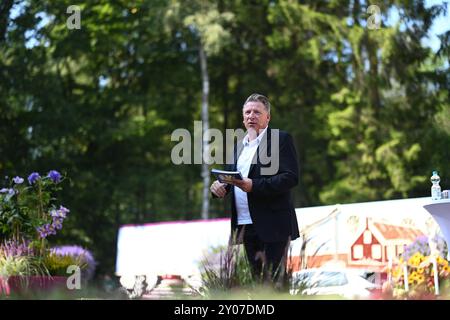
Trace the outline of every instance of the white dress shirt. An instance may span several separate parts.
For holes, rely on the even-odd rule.
[[[237,170],[240,171],[243,177],[247,178],[248,176],[252,160],[262,139],[263,135],[267,132],[267,126],[257,137],[257,138],[249,142],[249,137],[247,133],[242,142],[243,144],[243,148],[237,162]],[[238,225],[252,224],[252,222],[249,210],[247,193],[243,191],[238,187],[234,187],[235,202],[237,213]]]

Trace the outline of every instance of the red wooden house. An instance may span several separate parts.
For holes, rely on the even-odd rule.
[[[412,242],[419,236],[424,235],[422,231],[409,226],[402,226],[377,222],[371,222],[367,217],[366,224],[366,228],[359,235],[350,247],[347,264],[355,266],[374,267],[384,267],[389,260],[399,256],[403,251],[404,247]]]
[[[306,264],[308,268],[320,267],[329,264],[339,265],[343,267],[365,269],[375,271],[384,271],[390,258],[398,257],[403,252],[404,246],[408,245],[414,241],[418,236],[424,235],[423,231],[411,226],[402,226],[398,225],[372,221],[367,217],[365,228],[358,233],[354,240],[350,239],[349,244],[344,251],[336,252],[326,252],[308,256]],[[293,256],[289,262],[293,271],[299,270],[301,265],[301,261],[299,256]]]

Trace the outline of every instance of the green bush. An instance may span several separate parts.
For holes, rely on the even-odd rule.
[[[67,255],[59,255],[51,253],[45,257],[43,262],[49,272],[52,276],[68,276],[67,269],[69,266],[74,265],[79,266],[81,270],[87,266],[87,265],[79,259],[73,256]]]
[[[34,257],[28,256],[14,256],[0,255],[0,276],[6,277],[13,276],[41,275],[49,275],[47,268],[42,264],[40,260]]]

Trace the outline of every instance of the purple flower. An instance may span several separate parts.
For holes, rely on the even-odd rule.
[[[28,178],[28,181],[30,185],[34,184],[39,178],[40,180],[40,175],[36,172],[34,172],[30,174]]]
[[[43,227],[37,227],[36,230],[39,234],[39,237],[42,239],[46,238],[48,235],[46,231],[46,230],[45,226],[41,226]]]
[[[48,173],[47,177],[48,177],[55,183],[59,183],[61,179],[61,175],[58,171],[54,170],[52,170]]]
[[[63,219],[58,217],[54,217],[52,222],[52,226],[53,226],[55,230],[61,230],[62,228]]]
[[[2,188],[1,190],[0,188],[0,193],[9,193],[10,189],[6,188]]]
[[[12,188],[2,188],[1,190],[0,188],[0,193],[6,194],[4,193],[6,193],[11,197],[15,195],[16,193],[16,191]]]
[[[14,183],[17,184],[22,184],[24,181],[24,179],[18,176],[14,177],[16,178],[13,178]]]
[[[66,217],[68,212],[70,212],[70,210],[62,206],[59,206],[61,207],[57,210],[52,210],[50,213],[51,217],[56,218],[60,218],[65,219]]]
[[[419,236],[410,244],[404,247],[404,251],[402,255],[405,260],[409,259],[412,256],[417,252],[418,252],[426,256],[430,255],[431,252],[427,236]],[[441,256],[446,257],[448,251],[446,243],[441,236],[435,235],[432,240],[437,243],[437,249]]]
[[[50,212],[50,216],[53,218],[64,218],[59,214],[61,213],[57,210],[51,210]]]
[[[82,264],[86,264],[86,267],[81,269],[82,277],[83,278],[88,280],[92,278],[94,274],[97,263],[94,258],[90,251],[79,246],[74,245],[70,246],[63,246],[52,248],[50,251],[57,255],[64,256],[68,255],[73,257],[77,260],[81,262]]]
[[[55,235],[56,233],[56,229],[54,225],[50,224],[46,224],[41,227],[37,227],[36,229],[38,232],[41,239],[45,238],[50,235]]]
[[[46,227],[47,227],[47,231],[49,235],[56,235],[56,229],[54,225],[52,224],[47,224]]]
[[[26,240],[22,239],[21,241],[14,239],[10,239],[12,240],[5,241],[2,243],[0,243],[0,255],[7,256],[5,257],[14,256],[34,256],[34,252],[32,248],[29,247],[30,242]]]
[[[70,210],[66,208],[61,205],[60,206],[59,210],[64,217],[65,218],[67,214],[68,212],[69,214]]]

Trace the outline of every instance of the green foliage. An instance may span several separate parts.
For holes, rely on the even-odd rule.
[[[226,248],[217,248],[211,252],[210,256],[205,259],[202,263],[202,286],[200,289],[200,293],[204,296],[209,296],[235,288],[248,288],[256,286],[256,281],[252,277],[249,264],[241,247],[242,246],[230,246]]]
[[[55,276],[68,276],[67,269],[70,266],[79,266],[81,269],[87,267],[86,263],[75,257],[70,255],[59,255],[51,253],[44,258],[43,263],[49,271],[50,275]]]
[[[49,274],[48,271],[39,259],[35,257],[29,256],[18,256],[4,255],[0,255],[0,276],[6,277],[13,276],[20,276],[41,275],[45,275]]]
[[[42,178],[36,171],[28,176],[28,183],[22,178],[17,176],[9,181],[9,188],[2,188],[0,195],[0,229],[2,233],[0,240],[17,239],[23,239],[31,242],[32,246],[43,256],[47,240],[46,237],[52,234],[56,234],[56,230],[62,229],[62,224],[69,210],[61,206],[57,208],[57,200],[55,196],[58,191],[62,190],[60,183],[63,179],[59,172],[53,170],[50,172],[56,176],[48,175]]]
[[[203,260],[200,267],[201,273],[202,285],[197,289],[202,296],[208,298],[214,298],[232,290],[242,290],[250,292],[261,289],[272,291],[281,291],[288,292],[290,286],[292,274],[292,270],[286,270],[281,266],[273,274],[269,267],[259,275],[252,274],[250,265],[245,253],[243,245],[230,245],[226,247],[222,246],[214,248],[210,248],[209,253]],[[232,236],[236,239],[236,233]]]
[[[0,259],[0,275],[2,276],[17,275],[28,275],[29,267],[28,261],[27,257],[21,256],[17,257],[13,256],[1,256]]]

